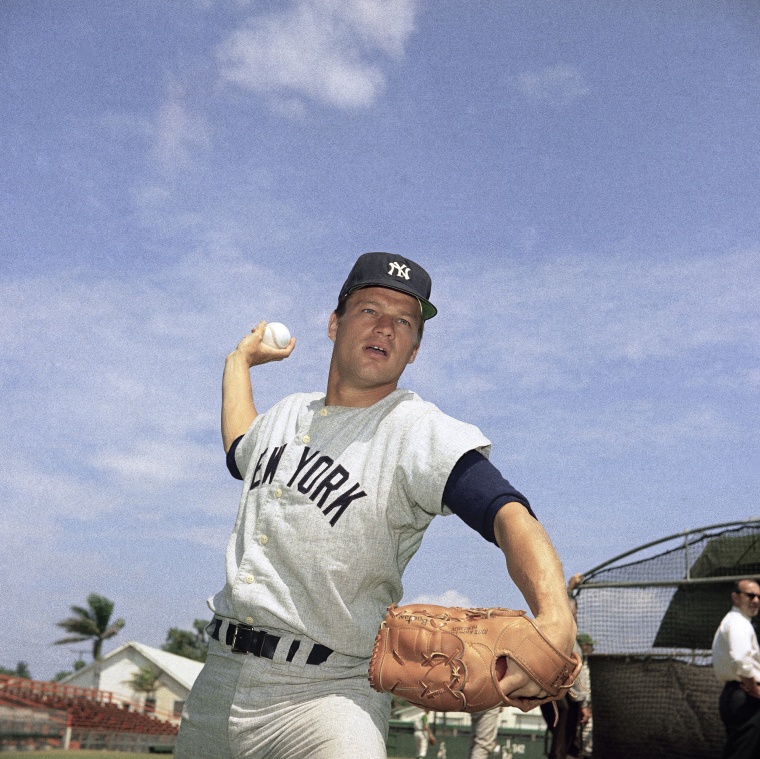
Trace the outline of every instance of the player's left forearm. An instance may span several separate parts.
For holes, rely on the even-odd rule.
[[[576,628],[568,602],[563,570],[558,556],[543,526],[520,503],[508,503],[498,511],[494,525],[496,541],[506,558],[508,572],[522,594],[536,620],[541,622],[541,627],[550,635],[556,636],[555,644],[571,652],[575,638]]]

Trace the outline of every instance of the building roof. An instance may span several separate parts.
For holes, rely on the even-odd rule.
[[[130,641],[120,646],[102,657],[100,661],[100,666],[107,665],[109,660],[118,657],[130,648],[138,652],[160,670],[171,677],[188,690],[190,690],[195,680],[203,667],[203,663],[134,641]],[[62,679],[61,683],[66,684],[78,679],[82,674],[91,671],[97,663],[93,662],[86,667],[73,673]]]
[[[204,665],[198,661],[161,650],[136,642],[132,642],[125,645],[131,645],[159,668],[170,675],[182,685],[190,689]]]

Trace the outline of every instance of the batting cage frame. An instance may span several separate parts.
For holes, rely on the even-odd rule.
[[[722,523],[678,533],[630,550],[586,572],[573,594],[577,603],[578,632],[593,639],[593,652],[588,656],[593,717],[593,759],[616,759],[645,756],[649,759],[717,759],[721,756],[726,734],[717,709],[721,686],[713,672],[711,650],[714,633],[731,606],[730,592],[737,579],[760,578],[760,518],[743,521]]]

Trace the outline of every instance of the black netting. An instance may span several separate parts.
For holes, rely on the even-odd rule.
[[[591,658],[593,725],[593,756],[619,759],[645,757],[649,759],[695,759],[699,757],[721,757],[724,740],[724,730],[717,711],[718,698],[721,688],[713,674],[711,666],[699,666],[668,658],[624,657],[601,656]]]
[[[594,757],[687,757],[694,759],[720,757],[725,735],[718,713],[718,698],[721,688],[712,671],[710,651],[715,630],[731,606],[730,592],[735,579],[760,576],[760,521],[705,528],[651,544],[589,572],[577,591],[579,633],[587,633],[594,641],[594,652],[590,658],[594,723]]]

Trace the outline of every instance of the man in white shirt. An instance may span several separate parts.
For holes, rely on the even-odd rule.
[[[725,725],[727,733],[727,742],[723,755],[724,759],[760,757],[760,649],[752,621],[760,609],[760,584],[753,579],[744,579],[737,582],[731,595],[733,607],[723,619],[713,639],[713,667],[717,678],[725,684],[719,702],[721,718]]]

